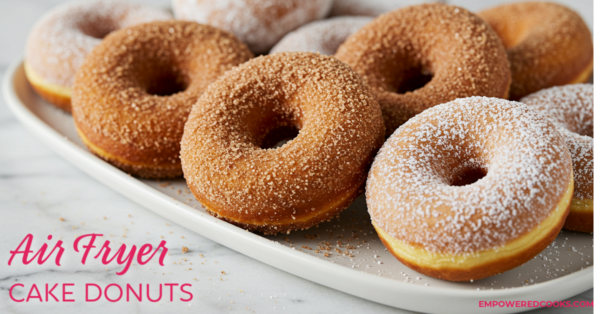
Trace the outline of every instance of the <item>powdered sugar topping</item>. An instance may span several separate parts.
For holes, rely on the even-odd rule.
[[[569,148],[573,162],[575,185],[574,197],[581,199],[593,199],[593,172],[594,168],[593,155],[593,84],[574,84],[545,89],[525,97],[520,101],[534,108],[549,119],[559,128]]]
[[[166,11],[137,4],[118,1],[101,1],[72,2],[62,5],[52,10],[46,14],[37,22],[29,36],[26,51],[26,61],[36,74],[50,83],[70,87],[73,83],[75,72],[81,65],[85,57],[95,46],[101,42],[102,37],[115,30],[129,26],[155,20],[165,20],[173,18]]]
[[[554,126],[546,119],[522,104],[494,98],[472,97],[460,99],[431,108],[413,118],[394,132],[379,152],[371,169],[367,183],[367,203],[373,222],[394,237],[404,242],[420,246],[429,251],[456,254],[472,253],[499,247],[534,229],[553,211],[566,192],[571,179],[571,165],[567,147]],[[452,185],[460,175],[470,170],[478,170],[488,174],[474,183],[461,186]]]
[[[299,26],[314,20],[322,19],[330,11],[332,0],[291,0],[287,1],[269,0],[173,0],[173,7],[175,15],[178,19],[189,20],[211,25],[233,33],[241,40],[248,45],[253,52],[266,52],[286,34]]]
[[[288,34],[271,49],[270,53],[274,53],[288,51],[297,51],[316,52],[327,55],[334,55],[338,47],[351,35],[368,23],[374,19],[371,17],[360,17],[346,16],[344,17],[337,17],[325,20],[318,21],[307,24]]]
[[[371,0],[367,1],[363,0],[334,0],[331,12],[331,16],[354,15],[362,15],[377,16],[393,10],[408,6],[421,4],[425,2],[434,2],[445,3],[445,0]]]

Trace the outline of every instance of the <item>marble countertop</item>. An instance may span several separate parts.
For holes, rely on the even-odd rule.
[[[408,313],[402,310],[364,300],[297,277],[252,259],[196,234],[149,211],[88,176],[55,154],[21,125],[0,98],[0,216],[0,305],[0,313],[99,313],[112,312],[145,313],[182,312],[186,310],[207,313],[231,312],[250,313]],[[104,299],[97,302],[40,302],[36,300],[20,303],[10,301],[8,290],[15,282],[29,287],[35,282],[43,295],[43,284],[72,283],[76,285],[74,297],[80,301],[83,297],[80,286],[90,282],[105,287],[110,284],[149,284],[153,290],[161,283],[192,283],[193,300],[189,302],[169,301],[167,294],[158,302],[109,302]],[[159,266],[155,260],[145,266],[135,265],[122,277],[114,273],[123,267],[111,264],[107,267],[94,260],[84,266],[80,264],[81,255],[72,253],[72,243],[76,237],[89,233],[102,233],[110,242],[140,245],[147,243],[157,244],[163,239],[167,240],[170,255],[165,258],[165,266]],[[31,26],[42,14],[62,1],[58,0],[1,0],[0,5],[0,74],[4,73],[9,63],[23,54],[25,40]],[[66,250],[59,268],[51,261],[42,265],[17,263],[7,266],[10,255],[28,232],[34,235],[34,247],[39,248],[49,234],[64,241]],[[580,12],[588,24],[592,26],[592,0],[582,1],[563,1]],[[450,2],[476,11],[503,1],[456,1]],[[592,313],[592,308],[547,308],[534,311],[540,313]],[[593,301],[593,289],[568,299],[572,301]],[[167,7],[170,1],[153,0],[147,2]],[[176,293],[176,298],[185,298],[186,294]],[[189,248],[188,252],[182,253],[183,246]],[[19,297],[27,296],[21,290]]]

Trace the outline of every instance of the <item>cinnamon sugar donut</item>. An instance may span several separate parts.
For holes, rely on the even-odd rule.
[[[120,30],[110,34],[89,54],[77,74],[73,88],[73,116],[78,133],[86,146],[95,154],[130,174],[148,178],[167,178],[181,176],[182,172],[179,156],[180,144],[185,122],[193,104],[210,84],[226,71],[253,57],[247,47],[231,34],[213,27],[192,22],[174,21],[165,21],[144,24]]]
[[[508,61],[500,40],[491,28],[477,16],[459,7],[437,4],[425,4],[405,8],[383,15],[361,29],[339,47],[336,57],[348,64],[367,81],[381,106],[388,136],[410,118],[426,109],[458,98],[472,96],[507,97],[510,83],[510,70]]]
[[[547,247],[559,233],[569,212],[569,205],[573,192],[573,172],[568,148],[557,129],[551,122],[523,104],[495,98],[473,97],[460,99],[431,108],[418,115],[396,130],[379,152],[369,173],[366,190],[367,206],[377,233],[390,252],[405,265],[424,274],[441,279],[455,281],[475,280],[503,272],[523,264]]]
[[[586,24],[578,14],[565,6],[548,2],[524,2],[503,5],[478,13],[498,34],[507,50],[508,57],[511,64],[512,80],[510,91],[510,98],[517,100],[527,95],[548,87],[561,85],[588,82],[593,69],[593,46],[591,33]]]
[[[316,52],[327,55],[333,55],[341,44],[351,35],[368,23],[374,19],[371,17],[362,17],[347,16],[343,17],[336,17],[307,24],[288,34],[271,49],[270,54],[279,52],[292,51],[297,51]]]
[[[309,22],[320,19],[326,16],[331,7],[332,0],[288,0],[284,1],[274,0],[172,0],[172,4],[175,15],[178,19],[189,20],[211,25],[231,32],[249,46],[251,50],[257,53],[265,53],[286,34],[298,27]]]
[[[210,86],[194,107],[186,124],[181,146],[181,157],[184,175],[191,191],[209,213],[244,228],[269,234],[307,228],[334,217],[357,197],[363,187],[372,159],[384,140],[383,120],[377,103],[362,80],[346,65],[334,58],[307,52],[285,52],[256,58],[228,72]],[[298,129],[296,137],[279,147],[270,148],[284,135]]]
[[[569,215],[566,220],[564,228],[569,230],[593,233],[593,174],[594,170],[593,149],[593,84],[575,84],[545,89],[525,97],[520,101],[533,108],[549,119],[557,126],[570,150],[573,165],[575,186],[573,198],[571,202]]]
[[[166,11],[137,4],[114,1],[101,1],[94,1],[67,3],[56,8],[47,13],[36,23],[28,37],[24,67],[27,78],[38,94],[47,101],[68,112],[71,112],[71,89],[76,72],[83,62],[85,57],[108,33],[125,27],[156,20],[167,20],[173,17]]]

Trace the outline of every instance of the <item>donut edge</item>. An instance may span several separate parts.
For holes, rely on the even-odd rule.
[[[236,220],[232,218],[220,215],[218,210],[214,209],[211,203],[200,197],[195,192],[196,189],[192,186],[189,187],[195,197],[202,205],[208,213],[217,218],[252,232],[260,232],[266,235],[276,235],[279,233],[284,233],[288,234],[292,231],[300,230],[304,230],[321,223],[329,221],[334,218],[338,217],[341,212],[352,204],[360,194],[364,192],[364,183],[353,190],[342,193],[338,199],[322,206],[318,211],[309,213],[309,215],[299,216],[294,220],[289,220],[273,222],[257,223],[250,223]]]
[[[572,175],[570,183],[565,193],[558,204],[556,210],[559,211],[560,207],[564,207],[562,215],[558,219],[558,223],[551,228],[538,242],[533,244],[527,248],[494,261],[477,265],[463,269],[459,267],[443,268],[434,268],[427,265],[412,262],[403,257],[394,250],[393,245],[386,238],[400,242],[394,238],[374,223],[372,223],[379,237],[389,252],[398,260],[408,267],[418,272],[434,278],[450,281],[468,281],[481,279],[502,273],[519,266],[525,263],[533,258],[552,243],[563,227],[570,212],[570,206],[574,189],[574,181]],[[536,228],[520,238],[530,236]],[[552,218],[553,214],[549,216],[540,225]],[[504,246],[496,250],[488,250],[495,252],[501,251]],[[412,246],[402,243],[402,245]],[[479,258],[475,255],[474,259]]]
[[[563,229],[580,232],[589,233],[593,233],[593,199],[583,199],[573,198],[571,205],[571,209],[569,214],[565,222]]]
[[[89,140],[77,126],[75,126],[78,134],[85,146],[95,155],[107,162],[129,174],[137,177],[149,179],[169,179],[182,177],[183,173],[181,163],[178,163],[174,165],[155,165],[140,163],[133,163],[123,158],[113,155],[90,142]]]
[[[586,67],[581,70],[575,78],[566,84],[563,85],[579,84],[582,83],[587,83],[591,77],[593,73],[594,63],[592,57],[592,59]]]
[[[49,83],[36,73],[26,61],[23,64],[27,80],[38,95],[42,98],[58,108],[68,113],[71,113],[71,100],[72,90],[68,87]]]

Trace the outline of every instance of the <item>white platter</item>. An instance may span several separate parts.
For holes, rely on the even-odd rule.
[[[406,267],[395,259],[380,242],[371,226],[363,195],[336,219],[305,231],[294,232],[288,235],[271,236],[267,237],[249,232],[213,217],[206,212],[189,191],[183,179],[160,182],[134,178],[89,153],[76,134],[71,116],[51,106],[36,95],[26,80],[21,60],[17,60],[6,72],[3,82],[3,93],[7,104],[19,120],[46,144],[71,163],[98,180],[156,213],[225,246],[265,263],[306,279],[365,299],[395,307],[422,312],[439,313],[475,313],[481,311],[479,301],[508,301],[512,300],[535,301],[563,300],[593,287],[593,238],[590,234],[562,231],[552,245],[526,264],[505,273],[485,279],[466,283],[452,283],[424,276]],[[504,313],[524,311],[532,308],[495,307],[484,309],[488,313]]]

